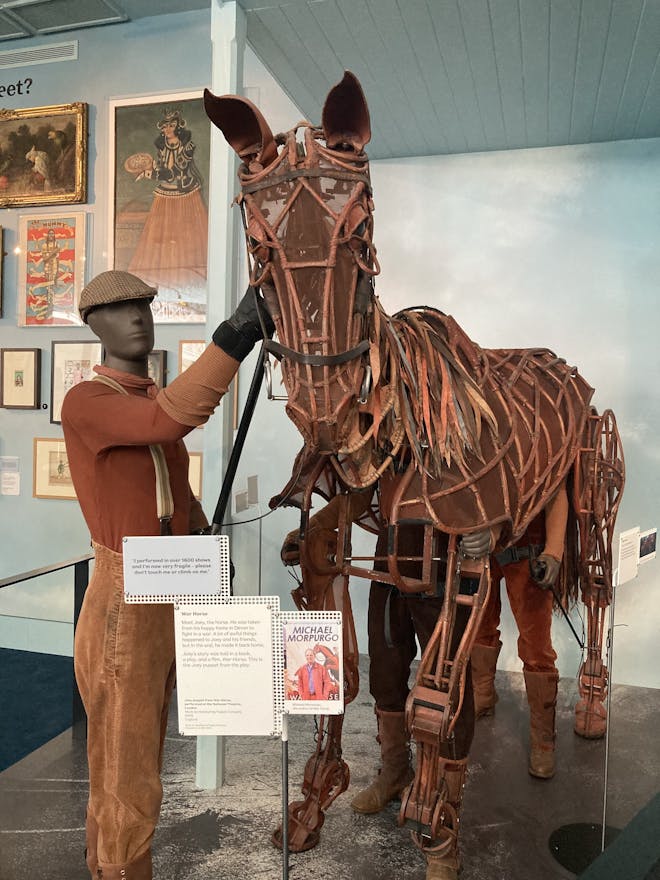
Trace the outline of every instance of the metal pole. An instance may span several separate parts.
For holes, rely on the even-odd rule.
[[[265,352],[262,344],[246,402],[237,431],[230,457],[213,518],[211,534],[220,534],[233,483],[247,433],[254,411],[263,379],[264,371],[263,367]]]
[[[605,752],[604,783],[602,825],[601,852],[605,850],[607,798],[609,756],[610,725],[611,711],[612,685],[613,640],[614,632],[614,619],[616,588],[616,582],[618,579],[618,569],[613,579],[612,594],[612,599],[609,610],[609,623],[608,646],[608,690],[606,704],[606,729]]]
[[[85,558],[76,562],[74,566],[74,636],[77,626],[78,620],[84,597],[89,581],[89,559]],[[75,731],[78,724],[86,719],[86,715],[79,692],[77,682],[74,673],[73,682],[72,705],[72,724]]]
[[[282,874],[283,880],[288,880],[289,874],[289,866],[288,815],[288,715],[285,711],[282,715],[282,828]]]

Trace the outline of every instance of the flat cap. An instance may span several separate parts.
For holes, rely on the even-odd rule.
[[[124,271],[110,270],[99,274],[83,288],[80,295],[78,308],[83,322],[87,323],[87,314],[94,308],[112,303],[144,298],[154,298],[157,294],[157,289],[147,284],[135,275]]]

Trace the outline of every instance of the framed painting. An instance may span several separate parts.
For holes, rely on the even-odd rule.
[[[76,384],[94,378],[93,368],[102,362],[102,344],[97,341],[52,341],[51,371],[51,389],[50,422],[60,424],[62,403],[67,392]]]
[[[0,225],[0,318],[3,317],[3,286],[4,264],[4,258],[5,254],[4,249],[4,229]]]
[[[148,356],[148,376],[153,379],[156,385],[160,388],[165,387],[167,380],[167,351],[153,349]]]
[[[201,500],[202,492],[202,473],[203,453],[199,452],[189,452],[189,472],[188,476],[191,489],[196,499]]]
[[[40,393],[41,373],[40,369],[41,355],[41,350],[37,348],[25,349],[0,349],[0,406],[5,408],[22,409],[40,409]]]
[[[206,347],[205,340],[179,340],[179,374],[185,371],[202,353]]]
[[[0,110],[0,208],[81,203],[87,201],[87,154],[88,104],[78,102],[26,109]]]
[[[63,439],[49,438],[34,438],[33,451],[33,498],[51,498],[73,500],[77,499],[70,472],[66,447]]]
[[[203,323],[206,318],[208,230],[208,184],[210,161],[210,122],[204,110],[201,92],[185,92],[167,95],[110,101],[110,215],[108,225],[111,238],[108,250],[112,268],[132,272],[160,291],[152,306],[155,322],[160,323]]]
[[[55,215],[25,215],[20,218],[19,227],[18,325],[28,327],[63,326],[79,326],[83,323],[78,312],[78,298],[84,284],[86,223],[86,215],[83,211]]]

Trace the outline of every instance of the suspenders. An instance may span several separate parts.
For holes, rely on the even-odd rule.
[[[148,445],[154,464],[156,483],[156,496],[157,514],[160,524],[160,535],[171,535],[170,523],[174,512],[174,505],[167,464],[164,452],[160,444]],[[96,375],[92,381],[100,382],[123,394],[128,395],[126,389],[119,383],[107,376]]]

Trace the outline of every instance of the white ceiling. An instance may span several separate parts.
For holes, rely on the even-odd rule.
[[[348,68],[361,80],[371,109],[373,137],[369,152],[372,158],[493,150],[660,136],[660,0],[238,0],[246,12],[248,40],[261,59],[308,117],[317,122],[326,93]],[[152,15],[209,8],[210,0],[27,0],[28,5],[16,6],[25,0],[0,0],[0,40],[57,33],[68,29],[124,21]]]

